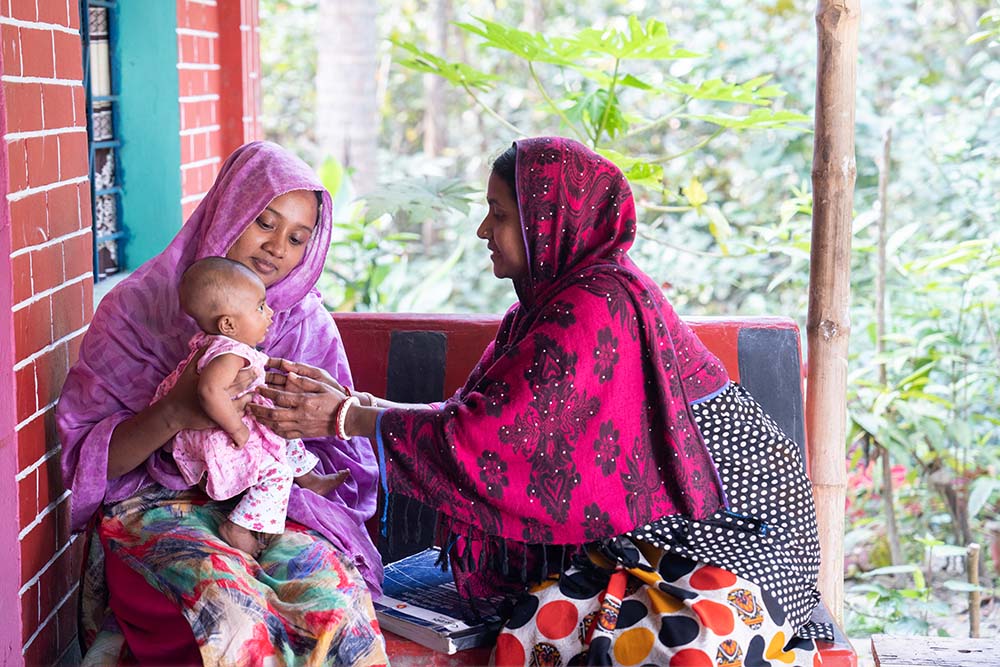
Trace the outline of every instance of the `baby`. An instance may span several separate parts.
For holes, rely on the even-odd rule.
[[[204,348],[205,352],[198,362],[198,395],[203,411],[221,427],[217,429],[180,431],[173,440],[172,455],[186,482],[192,485],[203,483],[206,493],[215,500],[225,500],[247,491],[220,527],[220,536],[230,545],[256,557],[261,547],[253,532],[282,534],[292,480],[302,487],[324,496],[345,481],[349,470],[327,475],[313,471],[319,459],[305,448],[300,440],[285,440],[247,414],[238,412],[226,390],[243,368],[250,367],[258,374],[247,393],[264,382],[264,368],[269,356],[255,349],[264,339],[274,314],[265,301],[265,286],[254,272],[239,263],[222,257],[210,257],[195,262],[183,273],[179,290],[181,308],[196,321],[202,330],[189,341],[190,354],[159,386],[153,400],[158,400],[172,388],[188,363]],[[267,399],[255,394],[252,401],[271,405]]]

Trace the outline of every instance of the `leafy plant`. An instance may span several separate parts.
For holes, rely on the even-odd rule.
[[[498,50],[516,58],[523,66],[518,78],[485,72],[465,63],[449,61],[399,37],[393,41],[406,55],[399,63],[415,71],[440,76],[456,87],[463,89],[481,108],[518,136],[529,135],[483,99],[481,94],[501,85],[506,89],[529,86],[540,96],[545,113],[542,123],[553,132],[570,134],[616,162],[632,183],[664,191],[663,164],[702,149],[726,130],[789,128],[810,118],[797,112],[774,108],[773,102],[785,94],[779,86],[769,83],[770,75],[758,76],[740,83],[721,79],[689,80],[670,74],[669,63],[703,56],[680,46],[662,21],[650,18],[644,22],[631,15],[622,27],[585,28],[562,38],[523,30],[483,18],[456,24],[464,31],[479,38],[481,48]],[[648,149],[648,136],[672,125],[689,125],[691,134],[703,133],[693,144],[677,152],[652,154]],[[672,109],[649,117],[651,98],[660,102],[667,97],[673,101]],[[704,204],[688,198],[687,210]],[[627,71],[636,62],[648,64],[643,68]],[[543,66],[555,71],[542,73]]]

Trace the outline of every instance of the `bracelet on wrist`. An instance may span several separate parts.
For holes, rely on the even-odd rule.
[[[346,420],[348,411],[351,405],[360,405],[360,399],[354,395],[346,397],[340,404],[337,409],[335,415],[335,436],[343,440],[350,438],[346,432]]]

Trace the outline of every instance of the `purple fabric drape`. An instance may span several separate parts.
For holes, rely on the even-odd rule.
[[[267,289],[267,301],[275,311],[273,324],[262,347],[266,353],[324,368],[344,386],[354,386],[338,330],[314,286],[322,271],[330,243],[332,228],[332,201],[314,173],[305,163],[273,143],[255,142],[236,149],[223,166],[212,188],[169,246],[117,286],[102,300],[84,337],[78,361],[69,372],[55,413],[62,446],[62,471],[66,486],[71,489],[70,508],[72,530],[79,532],[102,503],[119,501],[154,483],[174,490],[187,487],[170,457],[160,449],[134,470],[114,480],[106,480],[109,442],[116,426],[148,406],[159,383],[187,355],[187,342],[198,330],[195,322],[180,310],[176,289],[183,271],[198,258],[223,255],[273,198],[296,189],[321,193],[319,220],[302,261],[289,275]],[[352,558],[375,595],[381,590],[382,562],[363,524],[376,507],[377,465],[368,440],[359,438],[343,441],[331,437],[306,440],[306,446],[319,457],[322,472],[350,469],[352,477],[327,499],[293,486],[287,517],[316,530]]]

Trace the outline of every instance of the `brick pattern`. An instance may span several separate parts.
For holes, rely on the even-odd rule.
[[[210,187],[221,164],[221,75],[218,8],[215,1],[177,0],[178,73],[180,113],[180,127],[183,219],[188,218]]]
[[[256,0],[178,0],[178,60],[182,186],[182,212],[185,220],[191,215],[213,182],[223,161],[238,146],[261,137],[259,113],[260,105],[258,14]]]
[[[75,638],[76,595],[82,543],[69,535],[67,495],[59,471],[60,447],[55,433],[53,407],[70,364],[75,360],[81,339],[93,312],[92,246],[86,127],[78,0],[12,0],[0,3],[0,36],[3,52],[2,84],[8,113],[4,139],[10,168],[6,197],[11,219],[12,314],[15,355],[18,514],[20,530],[20,601],[24,659],[27,664],[53,664]]]

